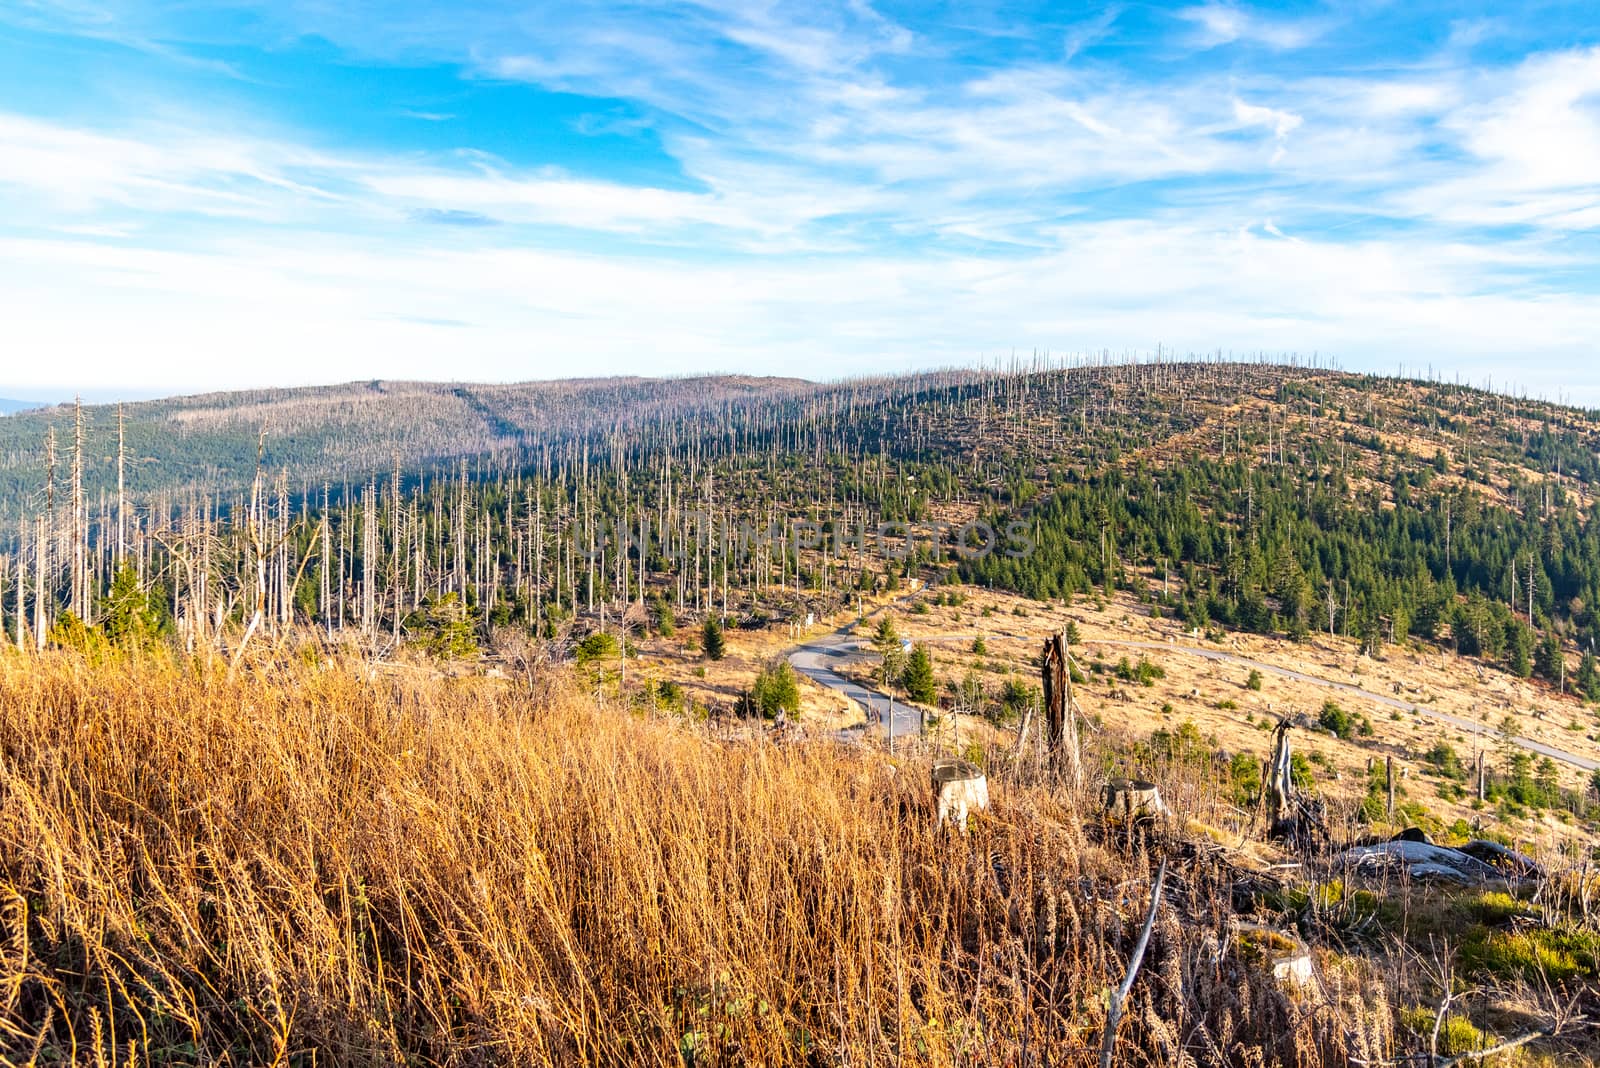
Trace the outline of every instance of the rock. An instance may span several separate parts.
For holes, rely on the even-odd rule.
[[[1293,933],[1250,922],[1239,922],[1239,947],[1246,958],[1258,964],[1270,972],[1280,985],[1287,987],[1313,988],[1316,984],[1315,968],[1308,948],[1303,940]]]
[[[1274,962],[1272,967],[1273,975],[1281,984],[1311,988],[1315,982],[1315,973],[1309,952],[1304,952],[1299,954],[1283,957]]]
[[[1529,857],[1493,842],[1484,840],[1472,840],[1460,847],[1459,851],[1494,868],[1502,876],[1514,878],[1543,878],[1545,873],[1539,864]]]
[[[987,810],[989,803],[986,775],[975,765],[963,760],[941,759],[934,762],[931,775],[933,788],[937,799],[938,823],[942,826],[953,822],[964,834],[970,812]]]
[[[1401,871],[1415,879],[1437,879],[1465,885],[1502,878],[1502,873],[1490,865],[1464,852],[1419,841],[1395,840],[1373,845],[1352,848],[1341,854],[1339,859],[1361,874],[1378,875]]]

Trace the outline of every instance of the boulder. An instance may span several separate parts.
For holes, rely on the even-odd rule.
[[[1462,851],[1419,841],[1394,840],[1386,842],[1352,848],[1340,855],[1339,859],[1360,874],[1379,875],[1402,872],[1414,879],[1431,879],[1463,884],[1479,883],[1501,878],[1503,874],[1494,867]]]

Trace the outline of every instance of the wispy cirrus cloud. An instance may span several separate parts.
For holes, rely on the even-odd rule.
[[[823,373],[956,360],[1013,347],[1328,350],[1385,368],[1407,351],[1449,352],[1478,367],[1499,347],[1559,363],[1592,351],[1597,275],[1588,238],[1600,223],[1600,52],[1567,32],[1474,62],[1474,52],[1500,40],[1446,24],[1417,26],[1409,48],[1341,10],[1308,6],[1292,17],[1234,4],[1204,4],[1171,14],[1131,8],[1063,24],[1045,9],[975,33],[963,22],[982,13],[876,9],[861,0],[800,6],[711,2],[636,7],[470,3],[447,12],[428,4],[270,5],[234,22],[196,19],[193,9],[112,0],[105,8],[29,9],[26,31],[190,52],[314,49],[260,85],[333,79],[308,99],[327,112],[275,111],[272,89],[236,88],[203,108],[180,89],[206,74],[173,65],[170,109],[137,116],[0,107],[0,193],[19,209],[0,223],[0,279],[20,313],[0,330],[5,346],[118,344],[171,355],[225,344],[359,354],[380,351],[422,376],[448,322],[453,375],[524,377],[529,351],[580,351],[613,370],[802,364]],[[93,302],[107,326],[72,322],[53,286]],[[362,78],[427,77],[387,97]],[[627,168],[648,147],[667,163],[642,177]]]
[[[1285,50],[1302,48],[1314,41],[1329,29],[1330,20],[1326,18],[1285,19],[1262,15],[1230,3],[1209,3],[1178,11],[1180,18],[1194,25],[1194,34],[1190,41],[1195,47],[1210,48],[1240,42],[1263,45],[1274,49]]]

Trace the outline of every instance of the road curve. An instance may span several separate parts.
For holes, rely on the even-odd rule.
[[[906,593],[862,616],[856,624],[850,624],[828,634],[804,641],[789,650],[785,656],[796,671],[820,685],[838,692],[862,708],[867,717],[866,727],[838,732],[843,736],[871,733],[888,739],[919,735],[923,725],[921,710],[838,674],[833,666],[869,659],[870,655],[862,652],[863,642],[853,634],[855,627],[892,606],[905,603],[919,596],[924,590],[920,588]]]
[[[788,660],[798,672],[821,685],[840,693],[861,707],[868,716],[867,731],[887,737],[891,724],[894,738],[919,735],[922,725],[921,712],[915,708],[838,674],[831,666],[867,658],[860,651],[861,643],[845,630],[803,642],[788,653]]]

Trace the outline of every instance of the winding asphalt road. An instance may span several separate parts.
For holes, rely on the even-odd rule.
[[[919,736],[923,725],[922,712],[915,707],[895,700],[890,696],[840,675],[833,667],[871,661],[875,655],[864,651],[866,644],[854,632],[857,627],[891,607],[904,604],[920,596],[926,589],[920,587],[903,594],[863,615],[858,621],[825,635],[802,642],[787,653],[787,659],[798,672],[821,685],[840,693],[863,709],[867,717],[866,727],[839,731],[840,736],[847,738],[869,733],[890,739]]]
[[[827,635],[806,641],[789,652],[788,659],[797,671],[821,685],[838,692],[861,707],[869,718],[865,731],[887,737],[891,729],[895,738],[920,735],[922,723],[920,710],[847,678],[835,672],[834,666],[871,660],[873,655],[862,651],[864,643],[852,635],[848,627]]]

